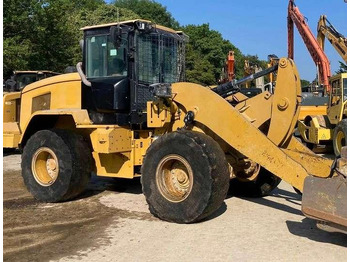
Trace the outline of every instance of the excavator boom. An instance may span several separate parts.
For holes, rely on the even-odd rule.
[[[293,25],[295,25],[299,32],[318,70],[319,83],[324,87],[327,93],[330,91],[329,78],[331,76],[330,63],[326,55],[318,43],[307,24],[306,19],[299,10],[296,6],[293,0],[290,0],[288,7],[288,16],[287,20],[288,32],[288,57],[294,60],[294,29]]]
[[[322,50],[324,50],[324,46],[325,38],[327,38],[334,48],[346,63],[347,63],[347,38],[338,32],[335,28],[329,21],[326,17],[325,15],[321,15],[320,19],[319,19],[317,31],[318,31],[317,40]]]

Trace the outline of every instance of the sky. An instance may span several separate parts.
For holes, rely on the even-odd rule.
[[[155,0],[164,6],[181,25],[193,24],[198,25],[205,23],[209,23],[211,29],[218,31],[222,34],[223,38],[228,40],[241,50],[244,54],[257,55],[260,60],[267,60],[268,54],[274,54],[280,57],[287,56],[287,14],[288,0],[247,0],[243,1],[239,0],[203,0],[199,1],[191,0]],[[326,14],[329,20],[337,30],[345,36],[347,36],[347,4],[342,0],[294,0],[301,13],[308,19],[308,24],[314,35],[317,36],[317,25],[320,15]],[[296,28],[294,30],[294,59],[298,69],[301,79],[305,79],[311,81],[316,78],[316,67]],[[339,69],[339,61],[343,61],[342,59],[326,39],[325,46],[325,52],[331,64],[331,69],[332,73]]]

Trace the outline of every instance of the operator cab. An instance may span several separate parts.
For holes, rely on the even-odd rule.
[[[144,20],[133,20],[123,22],[87,27],[83,28],[84,33],[83,56],[83,62],[80,71],[78,63],[78,71],[83,80],[82,97],[82,107],[88,110],[92,121],[97,124],[117,124],[123,126],[134,126],[144,127],[147,121],[146,112],[146,103],[153,99],[152,88],[151,84],[166,83],[170,84],[175,82],[184,81],[185,73],[185,43],[188,38],[185,34]]]

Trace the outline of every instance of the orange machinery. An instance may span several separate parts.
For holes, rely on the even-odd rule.
[[[330,64],[328,59],[326,55],[318,43],[315,37],[312,33],[308,25],[307,26],[306,18],[304,17],[296,6],[293,0],[290,0],[288,7],[288,16],[287,20],[288,32],[288,58],[294,59],[294,24],[299,32],[312,58],[315,63],[318,70],[318,81],[320,85],[324,88],[327,93],[330,91],[329,78],[331,75]]]

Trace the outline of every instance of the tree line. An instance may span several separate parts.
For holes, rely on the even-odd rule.
[[[186,71],[187,81],[208,85],[217,84],[229,50],[235,50],[236,78],[244,77],[244,60],[247,59],[252,63],[266,69],[266,61],[259,60],[256,55],[245,55],[229,41],[223,38],[220,32],[210,29],[209,24],[195,25],[181,25],[163,5],[152,0],[117,0],[109,4],[101,0],[3,0],[3,7],[3,75],[5,79],[11,75],[13,70],[49,70],[63,73],[66,67],[75,65],[83,59],[79,44],[82,34],[81,27],[113,22],[140,18],[146,19],[171,28],[184,31],[190,38],[186,48]]]

